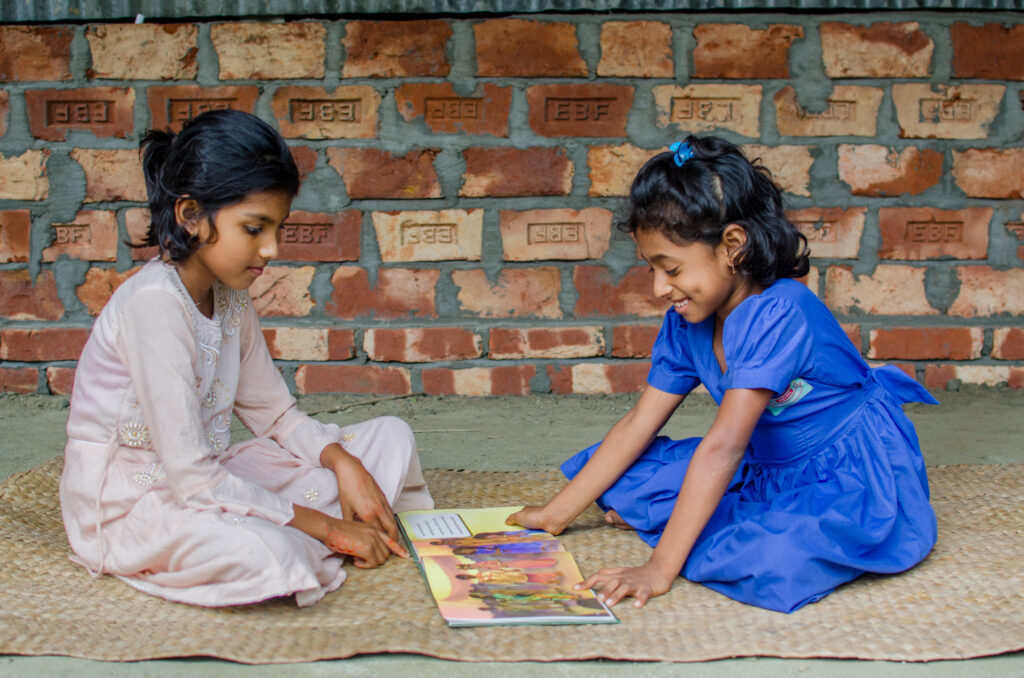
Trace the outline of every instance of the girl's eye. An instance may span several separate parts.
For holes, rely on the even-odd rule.
[[[677,267],[670,270],[666,270],[665,273],[670,276],[673,276],[677,274],[679,269]]]
[[[252,236],[258,236],[262,231],[262,229],[258,227],[246,226],[245,229],[248,234]]]

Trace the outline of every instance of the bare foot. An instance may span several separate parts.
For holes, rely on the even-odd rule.
[[[626,530],[633,530],[634,528],[624,521],[618,513],[615,510],[611,509],[605,513],[605,522],[614,527]]]

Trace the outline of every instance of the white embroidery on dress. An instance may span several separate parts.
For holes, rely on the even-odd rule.
[[[227,389],[219,378],[214,378],[209,390],[206,395],[201,401],[202,408],[210,409],[214,409],[218,403],[224,400],[227,393]]]
[[[122,445],[135,448],[145,448],[149,446],[151,441],[150,434],[148,427],[144,424],[136,422],[131,422],[120,425],[119,429],[119,439]]]
[[[166,478],[166,475],[161,464],[154,463],[145,471],[139,471],[131,475],[131,479],[138,484],[147,487],[151,486],[159,480]]]
[[[222,293],[218,296],[218,313],[221,317],[222,334],[225,339],[233,334],[240,325],[245,312],[248,306],[248,296],[245,292],[234,290],[221,286],[219,291]]]
[[[206,433],[206,438],[209,445],[215,456],[219,456],[230,444],[230,423],[227,416],[223,414],[219,414],[211,420],[210,425]]]
[[[312,504],[318,502],[320,495],[319,491],[313,488],[305,489],[304,495],[308,502]]]
[[[219,456],[224,451],[225,447],[224,442],[219,434],[213,431],[206,431],[206,439],[209,446],[215,456]]]
[[[357,434],[353,433],[348,433],[341,436],[341,440],[344,442],[350,442],[357,438]]]

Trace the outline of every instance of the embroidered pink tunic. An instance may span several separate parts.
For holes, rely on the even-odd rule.
[[[363,461],[396,511],[432,507],[433,502],[424,482],[411,430],[400,418],[384,417],[344,427],[320,423],[300,412],[270,357],[247,292],[214,285],[214,318],[201,315],[172,267],[155,259],[119,287],[96,321],[77,368],[60,489],[63,520],[76,560],[94,574],[111,573],[144,592],[177,601],[208,606],[243,604],[294,593],[298,605],[310,605],[345,582],[342,558],[299,530],[285,525],[293,518],[293,502],[341,517],[336,475],[318,464],[322,448],[335,441]],[[256,438],[231,446],[228,432],[233,411]]]

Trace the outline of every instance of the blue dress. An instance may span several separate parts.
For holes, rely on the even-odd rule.
[[[737,473],[685,562],[682,575],[739,601],[787,613],[821,598],[864,572],[895,573],[921,562],[936,542],[936,527],[923,460],[913,425],[901,410],[904,402],[938,403],[917,382],[895,367],[869,368],[826,306],[798,281],[784,279],[740,303],[723,324],[723,344],[727,369],[722,373],[713,351],[714,316],[692,325],[670,308],[654,345],[648,383],[661,391],[684,395],[702,382],[719,405],[728,388],[766,388],[776,394],[757,424]],[[651,547],[656,545],[672,511],[690,459],[701,438],[675,439],[658,437],[639,458],[597,501],[602,510],[614,509]],[[566,461],[561,468],[570,479],[575,476],[599,445],[593,445]]]

